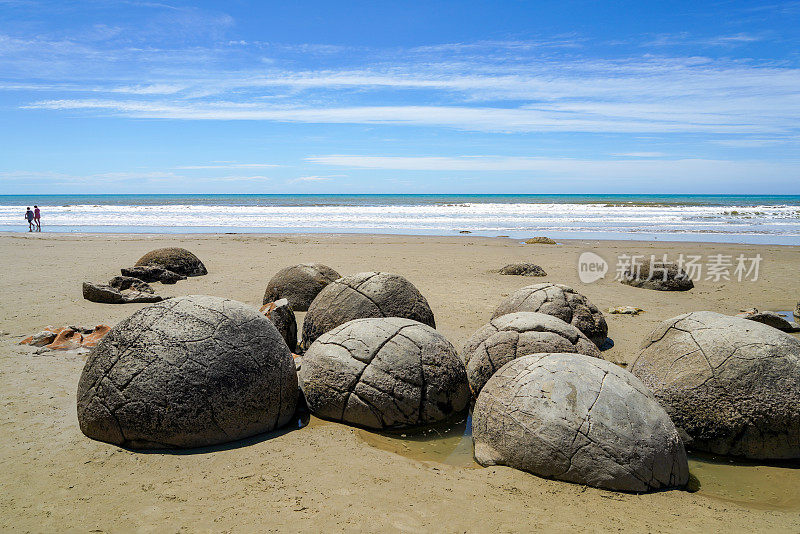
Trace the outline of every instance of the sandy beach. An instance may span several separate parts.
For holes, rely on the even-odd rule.
[[[800,465],[732,465],[727,461],[691,461],[692,474],[699,483],[699,491],[670,491],[641,495],[615,493],[537,477],[505,467],[484,468],[439,460],[387,438],[364,439],[365,431],[312,419],[311,424],[210,449],[175,452],[135,452],[85,438],[77,426],[75,393],[85,357],[72,353],[40,353],[17,342],[47,326],[114,324],[144,306],[96,304],[81,298],[82,281],[104,282],[152,248],[184,246],[203,260],[210,274],[169,285],[153,284],[160,295],[209,294],[260,306],[266,283],[279,268],[302,262],[323,262],[343,274],[383,270],[405,276],[425,295],[435,315],[438,328],[459,350],[467,338],[489,319],[498,301],[522,286],[545,281],[569,284],[604,311],[613,306],[636,306],[646,311],[638,316],[606,314],[613,346],[602,353],[605,359],[624,366],[632,362],[644,337],[661,321],[688,311],[709,310],[732,315],[741,309],[792,310],[800,298],[800,246],[570,240],[556,245],[524,245],[517,240],[469,236],[435,237],[348,235],[161,235],[9,234],[0,234],[0,303],[0,387],[2,404],[0,454],[0,530],[22,532],[334,531],[444,532],[607,531],[800,531]],[[578,279],[578,256],[592,250],[611,262],[621,254],[745,255],[762,257],[757,281],[699,280],[690,292],[659,292],[625,286],[614,280],[614,265],[604,279],[586,285]],[[514,261],[531,261],[545,268],[546,278],[504,276],[492,271]]]

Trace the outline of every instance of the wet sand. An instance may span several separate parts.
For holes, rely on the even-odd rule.
[[[0,238],[0,303],[0,389],[3,409],[0,418],[0,529],[18,531],[320,531],[530,531],[539,527],[552,531],[638,531],[763,530],[793,532],[800,530],[800,468],[694,460],[690,469],[699,482],[699,491],[668,491],[645,495],[620,494],[540,478],[504,467],[475,468],[463,439],[439,440],[436,453],[418,452],[415,439],[379,436],[361,430],[313,419],[309,425],[210,449],[170,453],[140,453],[89,440],[79,432],[75,414],[75,393],[84,358],[74,353],[37,354],[16,342],[46,326],[114,324],[142,305],[103,305],[82,300],[80,284],[84,281],[104,282],[152,248],[175,245],[189,248],[205,262],[210,274],[168,286],[153,284],[160,295],[212,294],[259,306],[267,280],[282,266],[307,261],[325,262],[343,274],[369,270],[386,270],[407,276],[428,299],[441,332],[460,348],[469,335],[487,321],[499,300],[521,286],[546,281],[565,283],[587,295],[600,309],[631,304],[647,311],[639,316],[606,315],[614,345],[603,356],[622,365],[631,362],[643,337],[660,321],[690,310],[709,310],[732,314],[743,308],[790,310],[800,298],[800,247],[674,243],[568,241],[559,246],[523,245],[514,240],[468,236],[430,237],[342,235],[194,235],[190,236],[2,234]],[[576,266],[579,254],[590,249],[613,261],[617,254],[762,254],[761,273],[758,282],[702,281],[689,293],[664,293],[624,286],[612,280],[614,266],[606,278],[590,285],[579,282]],[[503,276],[491,271],[513,261],[533,261],[549,272],[545,278]]]

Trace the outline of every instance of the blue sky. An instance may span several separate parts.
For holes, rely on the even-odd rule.
[[[595,1],[325,2],[142,2],[0,0],[0,194],[69,193],[720,193],[800,194],[800,2],[599,2]]]

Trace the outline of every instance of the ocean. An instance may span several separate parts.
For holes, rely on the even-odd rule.
[[[27,224],[23,218],[26,206],[38,205],[42,210],[43,230],[48,232],[187,233],[357,233],[435,235],[457,235],[468,232],[473,235],[524,238],[543,235],[558,239],[576,238],[650,240],[680,240],[741,243],[800,244],[800,196],[676,195],[28,195],[1,195],[0,200],[0,231],[27,232]]]

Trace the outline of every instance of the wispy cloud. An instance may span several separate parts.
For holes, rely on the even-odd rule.
[[[188,165],[175,167],[178,169],[185,170],[195,170],[218,169],[227,169],[250,168],[260,168],[277,167],[280,165],[265,163],[247,163],[225,162],[226,163],[203,165]]]
[[[297,182],[323,182],[332,180],[333,178],[342,177],[346,177],[346,175],[338,174],[332,174],[330,175],[312,175],[299,177],[290,181],[294,183]]]

